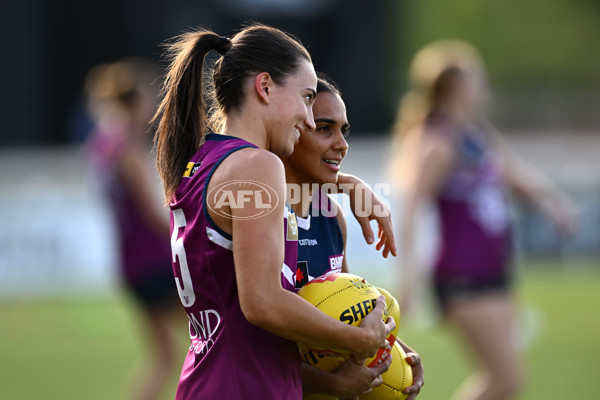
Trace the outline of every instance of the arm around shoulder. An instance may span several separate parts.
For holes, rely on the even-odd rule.
[[[271,189],[278,199],[271,209],[257,217],[260,211],[265,211],[260,201],[238,201],[239,207],[231,207],[232,247],[241,309],[249,322],[273,333],[291,340],[320,346],[343,347],[360,357],[374,353],[383,343],[392,326],[373,319],[366,328],[355,328],[328,316],[295,294],[284,289],[281,284],[281,270],[284,258],[284,244],[283,219],[285,196],[285,179],[283,165],[277,157],[257,151],[250,151],[233,160],[225,167],[229,169],[219,178],[257,182]],[[233,188],[232,198],[242,198],[241,188]]]

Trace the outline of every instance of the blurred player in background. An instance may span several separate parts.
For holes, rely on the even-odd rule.
[[[159,398],[162,390],[179,363],[176,351],[176,338],[171,331],[175,309],[179,314],[171,264],[168,217],[161,207],[156,189],[159,185],[151,159],[151,135],[147,134],[150,120],[157,104],[157,90],[150,85],[157,75],[157,68],[151,61],[140,59],[126,59],[114,63],[98,65],[88,73],[85,87],[89,110],[95,124],[87,143],[91,162],[112,212],[117,230],[122,282],[139,307],[144,338],[151,347],[143,346],[145,350],[144,371],[130,398],[148,400]]]
[[[315,130],[303,132],[292,154],[282,158],[288,183],[310,191],[300,194],[292,205],[297,218],[299,235],[298,262],[295,276],[297,289],[325,273],[349,272],[345,252],[347,231],[345,217],[339,204],[329,196],[322,186],[326,184],[334,191],[340,174],[340,166],[348,150],[348,145],[345,138],[349,132],[350,125],[346,113],[346,108],[339,90],[334,83],[323,76],[319,76],[317,84],[317,94],[313,107]],[[380,375],[387,370],[391,359],[375,367],[368,368],[362,363],[350,358],[333,373],[321,371],[305,363],[303,367],[303,388],[305,392],[322,393],[346,399],[355,398],[381,383]],[[407,354],[407,360],[413,367],[414,384],[405,390],[411,394],[408,399],[413,400],[418,394],[423,383],[423,371],[418,354],[398,339]]]
[[[165,95],[157,113],[157,164],[171,212],[173,265],[180,299],[188,314],[191,345],[182,369],[176,399],[300,399],[302,395],[301,359],[296,342],[345,348],[360,358],[373,354],[384,344],[395,323],[382,323],[384,302],[380,299],[360,328],[347,325],[326,315],[295,294],[293,271],[297,261],[297,227],[294,213],[285,206],[285,178],[283,165],[277,155],[285,156],[292,153],[302,131],[314,129],[312,110],[317,81],[310,55],[301,43],[278,29],[253,23],[242,29],[230,39],[202,29],[183,34],[168,48],[172,57],[165,81]],[[274,200],[267,213],[262,194],[266,187]],[[215,99],[211,125],[206,115],[207,99]],[[215,63],[205,69],[207,54],[212,51],[218,53]]]
[[[433,283],[436,296],[444,316],[456,329],[474,356],[479,368],[456,392],[454,400],[496,400],[513,398],[522,385],[523,373],[513,340],[516,314],[511,272],[511,225],[508,200],[509,194],[516,194],[538,205],[565,234],[573,229],[573,219],[569,202],[547,178],[532,169],[508,150],[500,137],[482,116],[487,94],[485,71],[479,53],[468,43],[448,40],[432,43],[417,53],[411,67],[412,89],[401,102],[396,130],[398,146],[394,169],[402,185],[404,202],[401,225],[401,237],[403,278],[400,290],[403,310],[410,311],[419,272],[415,249],[416,245],[415,224],[421,206],[431,202],[437,212],[440,230],[440,243],[433,271]]]

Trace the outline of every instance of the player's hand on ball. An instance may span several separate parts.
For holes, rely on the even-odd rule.
[[[401,341],[397,339],[397,341],[400,345],[406,352],[406,359],[407,363],[411,366],[413,377],[413,381],[412,385],[408,387],[403,390],[404,393],[410,395],[405,400],[415,400],[421,389],[424,384],[424,372],[420,356],[412,349]]]
[[[362,319],[360,327],[367,331],[367,339],[363,345],[352,354],[359,359],[365,359],[373,356],[377,351],[380,348],[386,347],[388,345],[387,336],[394,330],[396,325],[393,318],[389,317],[386,323],[383,322],[383,315],[386,304],[385,301],[385,296],[382,295],[377,298],[375,307],[366,317]]]
[[[345,400],[351,399],[358,400],[360,394],[371,392],[373,388],[381,385],[382,381],[381,374],[387,371],[392,361],[392,356],[388,357],[385,361],[378,365],[370,368],[365,365],[365,359],[360,359],[352,356],[347,360],[338,368],[334,374],[338,383],[337,386],[339,389],[337,396]]]

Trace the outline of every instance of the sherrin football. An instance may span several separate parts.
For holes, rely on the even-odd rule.
[[[355,326],[359,326],[363,318],[374,308],[376,300],[381,294],[377,289],[363,278],[349,273],[331,273],[314,279],[299,289],[297,294],[326,314],[342,322]],[[349,354],[348,350],[341,348],[319,348],[314,346],[309,348],[314,352],[322,355],[345,356]],[[384,322],[388,318],[383,316]]]
[[[387,337],[390,346],[379,349],[377,353],[366,361],[367,366],[372,367],[386,360],[392,350],[395,343],[400,321],[400,309],[397,301],[390,293],[381,288],[375,288],[364,279],[356,275],[347,273],[336,273],[319,277],[308,283],[299,290],[298,294],[325,313],[343,322],[356,326],[360,325],[360,321],[374,308],[375,300],[382,294],[387,298],[383,318],[385,322],[390,315],[395,319],[396,327]],[[324,371],[331,372],[335,371],[350,356],[345,349],[330,349],[310,348],[304,344],[299,344],[300,351],[304,362]],[[306,394],[304,400],[333,400],[337,397],[321,394]]]
[[[361,400],[404,400],[409,396],[401,391],[412,385],[413,378],[411,365],[406,361],[406,354],[398,342],[393,345],[392,354],[392,361],[388,370],[382,374],[382,384],[374,388],[372,392],[367,394],[362,394],[360,397]]]
[[[406,360],[406,354],[397,341],[392,348],[392,361],[387,371],[382,374],[382,384],[376,387],[369,393],[360,395],[360,400],[404,400],[409,396],[402,391],[407,387],[411,386],[413,380],[412,369]],[[305,400],[337,400],[337,397],[321,394],[307,394],[302,398]],[[323,365],[331,365],[332,360],[338,360],[340,365],[344,360],[337,357],[323,357],[321,362],[326,363]]]

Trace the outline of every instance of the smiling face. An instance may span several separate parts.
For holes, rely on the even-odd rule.
[[[338,94],[324,91],[317,94],[313,107],[314,120],[316,125],[315,130],[304,130],[301,135],[292,155],[282,159],[285,166],[287,181],[295,184],[310,183],[316,183],[321,184],[337,182],[337,176],[340,169],[340,165],[348,150],[348,145],[345,139],[350,127],[347,119],[345,105],[341,98]]]
[[[272,91],[273,107],[270,112],[270,117],[272,124],[270,128],[270,151],[282,156],[288,156],[294,151],[294,147],[298,142],[301,132],[314,130],[313,105],[315,99],[317,80],[313,65],[308,60],[302,60],[296,72],[288,77],[283,85],[273,84]]]

